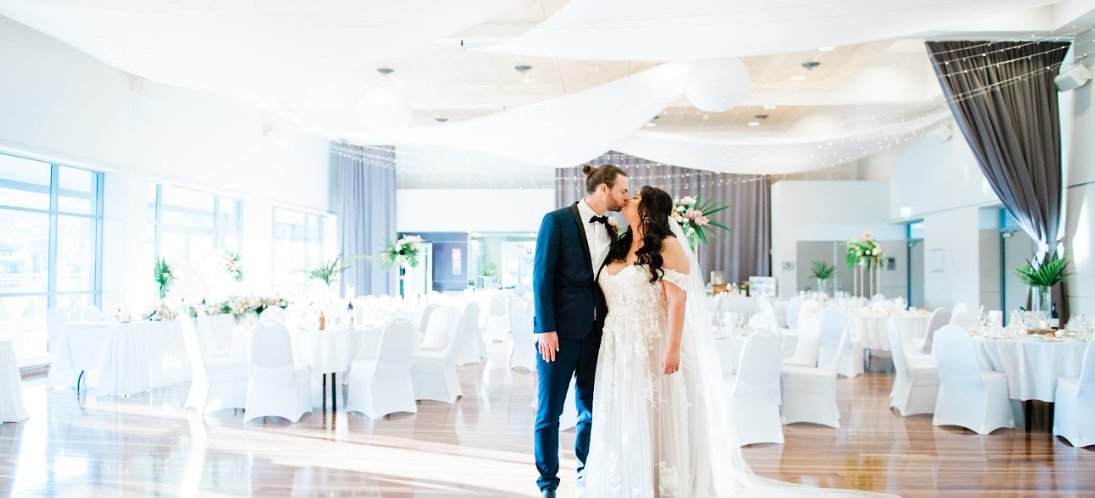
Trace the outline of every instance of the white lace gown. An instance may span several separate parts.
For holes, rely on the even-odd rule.
[[[808,487],[757,477],[749,468],[726,427],[728,414],[724,410],[721,374],[714,351],[703,351],[707,338],[692,332],[688,315],[681,342],[679,372],[668,376],[660,373],[668,334],[668,310],[664,285],[674,285],[686,291],[691,287],[688,275],[665,268],[663,279],[651,285],[647,266],[628,265],[613,275],[606,267],[597,277],[606,297],[609,311],[605,322],[596,371],[590,451],[583,474],[585,498],[698,498],[736,496],[880,496],[865,492]]]

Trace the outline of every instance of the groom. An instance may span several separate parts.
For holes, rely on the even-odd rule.
[[[578,417],[575,450],[580,480],[588,452],[591,432],[594,376],[606,309],[605,299],[594,278],[616,233],[604,212],[621,210],[628,202],[628,179],[624,170],[614,165],[590,166],[583,167],[586,194],[583,199],[568,207],[548,213],[543,219],[537,239],[534,264],[535,317],[534,330],[538,338],[538,407],[535,426],[535,457],[539,474],[538,484],[544,498],[554,498],[558,485],[560,416],[564,409],[577,409]],[[576,407],[564,407],[571,378],[575,380]]]

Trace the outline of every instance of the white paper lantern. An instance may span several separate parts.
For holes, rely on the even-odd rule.
[[[409,124],[411,117],[411,107],[407,98],[401,93],[390,87],[378,87],[369,90],[361,99],[359,103],[359,117],[366,126],[374,130],[390,130],[404,127]]]
[[[685,96],[694,107],[709,112],[723,112],[729,110],[742,102],[749,93],[751,82],[748,70],[741,59],[729,59],[701,60],[693,62],[686,75],[685,82]]]

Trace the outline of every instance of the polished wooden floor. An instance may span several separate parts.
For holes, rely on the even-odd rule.
[[[295,425],[272,419],[244,424],[241,413],[225,410],[204,418],[182,408],[189,388],[184,385],[126,398],[77,395],[71,390],[45,391],[43,375],[26,378],[23,391],[31,420],[0,425],[0,496],[29,497],[350,497],[537,496],[532,450],[534,375],[504,368],[505,352],[496,344],[486,364],[460,368],[465,396],[457,404],[420,403],[419,413],[377,420],[318,409]],[[1000,430],[986,437],[956,428],[933,428],[929,416],[899,417],[887,408],[891,375],[876,371],[855,379],[840,379],[838,392],[843,426],[840,430],[807,424],[785,426],[786,444],[745,447],[744,455],[758,475],[821,486],[883,491],[909,496],[1095,496],[1095,451],[1074,448],[1047,433]],[[568,453],[559,496],[573,496],[573,455]],[[564,447],[573,443],[572,431],[563,434]]]

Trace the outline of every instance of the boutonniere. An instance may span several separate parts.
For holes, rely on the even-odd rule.
[[[607,219],[606,228],[608,232],[611,237],[616,237],[619,232],[618,222],[615,217],[609,216]]]

